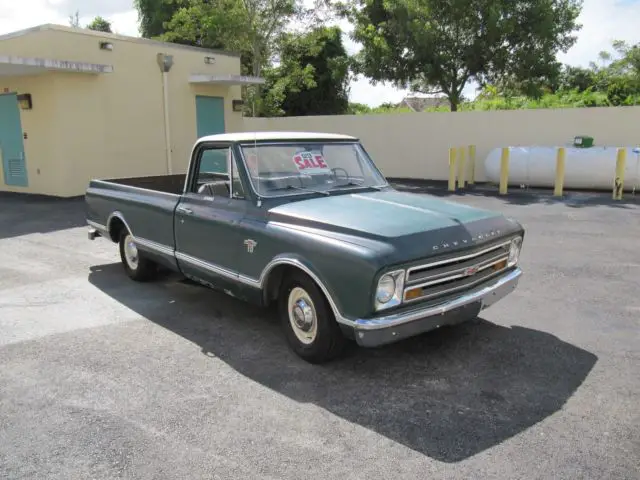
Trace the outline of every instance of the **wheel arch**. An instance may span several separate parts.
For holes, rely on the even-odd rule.
[[[273,259],[265,268],[261,276],[260,282],[263,292],[263,301],[265,305],[269,305],[276,300],[281,284],[287,273],[294,271],[299,271],[310,277],[322,292],[330,306],[337,322],[343,324],[347,323],[344,318],[339,308],[334,295],[318,273],[302,259],[296,256],[280,256]]]
[[[123,213],[116,211],[109,215],[107,222],[107,230],[109,234],[110,239],[115,243],[119,242],[121,232],[125,229],[133,235],[132,231],[125,219]]]

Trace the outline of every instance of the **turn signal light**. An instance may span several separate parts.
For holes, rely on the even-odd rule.
[[[412,300],[418,298],[422,295],[422,289],[420,288],[413,288],[415,289],[408,290],[405,294],[405,300]]]
[[[499,271],[507,267],[507,260],[504,260],[497,263],[493,266],[494,271]]]

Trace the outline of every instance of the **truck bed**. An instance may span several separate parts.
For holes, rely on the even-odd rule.
[[[108,179],[100,180],[102,181],[122,185],[135,187],[155,191],[179,195],[182,193],[186,175],[184,174],[176,174],[172,175],[165,175],[153,176],[135,177]]]
[[[118,242],[120,232],[124,227],[136,237],[138,248],[145,250],[153,260],[170,268],[175,268],[175,259],[173,255],[174,243],[174,212],[183,192],[185,174],[167,175],[91,180],[85,195],[87,210],[87,220],[100,234]]]

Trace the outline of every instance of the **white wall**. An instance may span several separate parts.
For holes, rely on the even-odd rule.
[[[477,149],[476,180],[484,181],[484,160],[491,149],[504,146],[533,145],[557,146],[571,144],[575,135],[592,135],[595,145],[622,146],[640,145],[640,107],[610,107],[602,108],[459,112],[410,113],[276,118],[244,118],[245,131],[271,131],[275,130],[316,131],[350,134],[358,137],[384,174],[389,177],[423,178],[444,181],[448,176],[448,151],[450,147],[475,144]]]

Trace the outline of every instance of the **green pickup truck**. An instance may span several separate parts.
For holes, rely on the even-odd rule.
[[[100,236],[119,244],[124,271],[133,281],[151,281],[162,266],[190,279],[243,300],[264,306],[277,305],[288,343],[299,356],[312,363],[325,362],[339,355],[348,339],[364,347],[384,345],[443,326],[470,320],[515,289],[522,273],[518,261],[525,231],[519,223],[502,215],[425,195],[399,192],[388,183],[357,138],[338,134],[295,132],[256,132],[211,135],[195,142],[187,174],[91,181],[86,193],[89,240]]]

